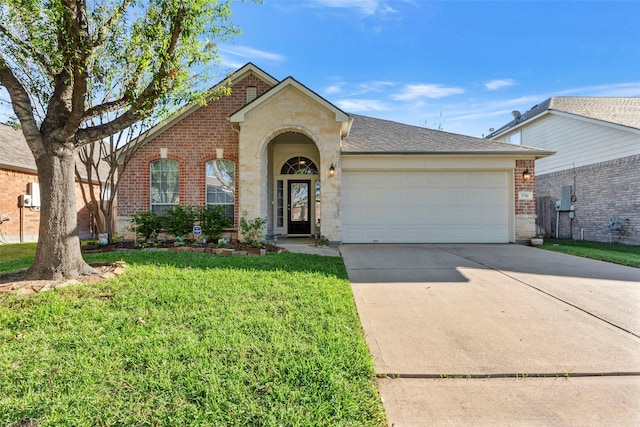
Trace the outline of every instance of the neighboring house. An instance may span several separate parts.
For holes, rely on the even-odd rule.
[[[558,152],[553,156],[536,160],[536,192],[540,202],[538,210],[542,232],[547,235],[604,242],[617,241],[632,244],[640,244],[640,98],[604,97],[553,97],[521,114],[514,110],[514,120],[486,137],[492,140],[519,144]],[[556,212],[556,201],[561,205]]]
[[[290,76],[280,82],[249,62],[230,77],[231,94],[206,105],[191,105],[150,131],[123,173],[118,194],[119,232],[125,232],[132,212],[148,210],[162,212],[172,205],[202,206],[206,204],[223,205],[234,224],[233,233],[237,232],[240,217],[267,219],[265,235],[309,236],[321,234],[333,242],[356,243],[432,242],[513,242],[530,238],[535,234],[534,180],[523,181],[523,171],[534,172],[534,161],[552,152],[454,134],[346,113]]]
[[[0,243],[33,242],[38,240],[40,215],[39,188],[37,170],[35,160],[22,132],[0,122],[0,219]],[[88,239],[94,237],[92,218],[83,201],[80,184],[76,182],[76,201],[78,216],[78,231],[81,239]],[[26,204],[23,199],[24,195],[29,196]]]

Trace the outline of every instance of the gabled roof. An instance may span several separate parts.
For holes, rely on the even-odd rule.
[[[550,156],[553,152],[543,150],[441,131],[358,115],[352,115],[353,121],[349,135],[342,141],[342,154],[451,154],[460,155],[464,154],[475,155],[517,155],[534,156],[538,158]]]
[[[208,90],[207,101],[211,101],[223,87],[232,86],[246,77],[250,74],[253,74],[271,86],[278,84],[278,80],[273,77],[252,63],[250,62],[231,74],[226,78],[222,80]],[[200,102],[195,102],[186,106],[149,130],[132,142],[141,146],[152,140],[156,136],[160,134],[185,118],[203,106]]]
[[[343,122],[342,134],[345,135],[348,133],[348,128],[350,121],[349,115],[301,83],[290,76],[251,102],[230,115],[229,120],[232,123],[240,123],[245,120],[245,116],[248,112],[272,98],[287,88],[292,86],[334,114],[336,122]]]
[[[2,154],[0,157],[0,167],[12,170],[17,170],[32,173],[36,173],[37,169],[34,157],[26,141],[22,132],[8,125],[0,123],[0,150]]]
[[[613,125],[617,125],[640,130],[640,98],[636,97],[552,97],[539,104],[534,106],[518,118],[515,119],[485,137],[489,139],[494,138],[523,124],[546,114],[563,113],[599,121]]]

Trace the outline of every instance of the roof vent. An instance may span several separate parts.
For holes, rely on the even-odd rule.
[[[253,86],[249,86],[247,87],[246,88],[246,102],[247,104],[257,98],[257,87]]]
[[[513,116],[515,120],[519,120],[521,118],[521,114],[520,111],[516,110],[512,111],[512,116]]]
[[[493,128],[489,128],[489,132],[492,132],[490,133],[494,132],[495,129]]]

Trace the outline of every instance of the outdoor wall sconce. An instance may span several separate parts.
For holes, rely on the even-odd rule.
[[[329,169],[329,174],[332,178],[335,174],[335,168],[333,164],[334,163],[332,163]]]
[[[522,176],[524,181],[527,181],[531,179],[531,174],[527,168],[523,173]]]

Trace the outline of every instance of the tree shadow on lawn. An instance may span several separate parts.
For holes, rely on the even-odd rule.
[[[82,277],[77,280],[63,280],[59,281],[41,280],[24,280],[26,269],[17,270],[0,274],[0,294],[5,292],[18,293],[25,295],[33,294],[38,292],[80,283],[92,283],[116,277],[126,271],[126,265],[155,266],[161,267],[165,266],[189,269],[209,270],[216,269],[229,269],[249,271],[304,273],[321,274],[329,278],[348,280],[347,274],[342,258],[308,254],[290,253],[271,254],[264,256],[229,256],[204,253],[187,252],[143,251],[136,250],[123,252],[103,252],[84,255],[85,260],[97,270],[95,275]]]
[[[113,262],[122,261],[130,265],[153,265],[206,270],[215,268],[265,271],[270,272],[281,271],[290,272],[319,273],[329,277],[348,280],[347,272],[341,257],[334,257],[318,255],[285,252],[278,254],[271,254],[264,256],[236,256],[214,255],[208,253],[148,251],[132,251],[128,252],[113,252],[85,255],[86,262],[102,261]]]

